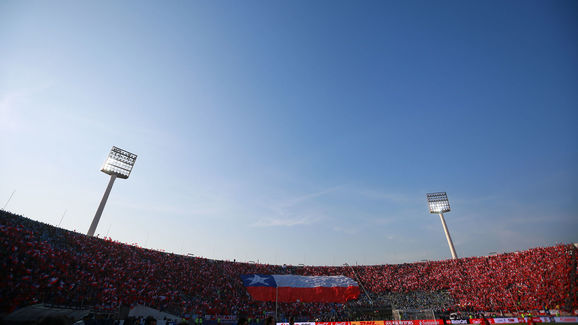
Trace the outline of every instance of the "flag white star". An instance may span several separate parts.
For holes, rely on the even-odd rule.
[[[268,285],[266,277],[260,277],[259,275],[255,274],[253,278],[251,279],[251,283],[248,285],[252,285],[261,283],[265,285]]]

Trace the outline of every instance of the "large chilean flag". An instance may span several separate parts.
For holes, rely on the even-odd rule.
[[[330,302],[343,303],[349,300],[358,298],[360,292],[358,284],[350,278],[343,276],[309,276],[287,275],[275,275],[250,274],[246,275],[241,275],[242,280],[253,300],[266,301],[293,302],[299,301],[304,302]]]

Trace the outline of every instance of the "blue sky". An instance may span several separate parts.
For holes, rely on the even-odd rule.
[[[0,11],[0,205],[16,190],[6,209],[45,222],[57,225],[66,210],[61,227],[86,233],[108,180],[99,170],[113,144],[139,155],[131,178],[117,181],[96,232],[121,241],[169,251],[220,259],[313,265],[374,264],[446,259],[451,257],[438,216],[427,213],[425,193],[446,190],[453,210],[445,216],[459,256],[473,256],[578,241],[578,3],[570,1],[463,2],[459,1],[167,1],[2,1]]]

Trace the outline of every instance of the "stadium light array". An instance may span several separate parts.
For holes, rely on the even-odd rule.
[[[117,177],[119,178],[126,179],[129,177],[137,157],[138,156],[122,149],[113,146],[101,170],[103,172],[111,176],[107,187],[92,222],[87,234],[89,236],[93,236],[98,224],[114,182]]]
[[[445,221],[443,213],[451,211],[449,201],[446,192],[437,192],[435,193],[430,193],[426,194],[429,209],[430,213],[439,214],[446,237],[453,259],[458,259],[455,249],[448,229]]]
[[[137,157],[138,156],[129,152],[113,146],[101,170],[103,172],[110,175],[115,175],[119,178],[126,179],[128,178],[131,172]]]
[[[446,193],[444,192],[439,192],[435,193],[429,193],[426,195],[427,197],[430,213],[438,213],[436,214],[443,213],[451,211],[449,201]]]

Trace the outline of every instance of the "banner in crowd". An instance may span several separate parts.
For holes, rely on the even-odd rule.
[[[351,322],[351,325],[384,325],[384,321],[353,321],[355,322]]]
[[[351,322],[350,325],[444,325],[443,320],[439,319],[431,319],[429,320],[397,320],[375,321],[361,321]],[[335,324],[340,324],[339,322]]]
[[[431,319],[429,320],[397,320],[375,321],[363,321],[341,322],[321,322],[295,323],[295,325],[443,325],[444,321],[440,319]],[[562,323],[578,323],[578,317],[532,317],[532,321],[536,323],[547,323],[551,322]],[[485,318],[491,324],[504,324],[525,323],[529,320],[527,319],[515,317],[509,318]],[[469,320],[448,320],[446,324],[482,324],[482,318],[474,318]],[[277,325],[289,325],[289,323],[277,323]]]
[[[500,324],[505,324],[518,323],[520,322],[519,318],[515,317],[511,318],[491,318],[491,323]]]
[[[416,320],[414,321],[414,325],[442,325],[444,324],[443,320],[439,319],[432,319],[428,320]]]
[[[349,324],[352,325],[383,325],[383,322],[385,321],[353,321]]]
[[[500,318],[500,319],[497,323],[496,320],[493,318],[486,318],[487,322],[490,324],[494,324],[498,323],[502,324],[513,323],[518,323],[521,321],[517,318]],[[471,324],[483,324],[483,319],[481,318],[473,318],[469,320],[470,325]]]
[[[578,317],[555,317],[555,322],[566,323],[578,323]]]
[[[553,319],[549,317],[534,317],[531,319],[535,322],[541,322],[548,323],[553,322]]]
[[[346,301],[358,298],[360,291],[357,282],[345,276],[309,276],[287,275],[275,275],[249,274],[240,276],[247,290],[254,300],[262,301],[295,302],[324,302],[345,303]]]
[[[414,325],[414,322],[411,320],[387,320],[389,321],[384,321],[384,325]]]
[[[565,322],[574,323],[578,322],[578,317],[532,317],[532,321],[535,323]],[[489,324],[505,324],[524,323],[528,323],[528,318],[514,317],[509,318],[486,318]],[[482,324],[482,318],[473,318],[475,319],[470,319],[469,324]]]
[[[206,315],[205,314],[204,319],[208,321],[211,320],[216,321],[214,320],[229,321],[237,321],[237,316],[235,315]]]

